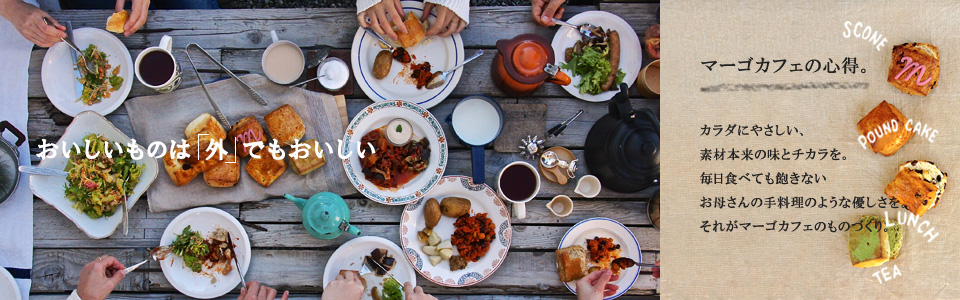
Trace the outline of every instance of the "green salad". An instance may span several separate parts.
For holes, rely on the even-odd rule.
[[[176,235],[177,237],[170,246],[171,251],[176,255],[182,257],[184,265],[196,273],[201,271],[204,258],[208,256],[210,252],[208,245],[204,241],[206,240],[196,231],[192,231],[190,226],[188,224],[183,230],[181,234]]]
[[[383,289],[381,297],[381,300],[403,300],[402,287],[399,282],[392,278],[386,278],[383,283]]]
[[[99,51],[96,45],[90,44],[84,51],[84,57],[90,57],[96,67],[96,72],[87,73],[82,71],[83,75],[78,80],[83,86],[82,96],[76,100],[88,105],[90,105],[101,102],[103,98],[110,97],[111,92],[118,90],[121,86],[123,82],[123,78],[119,76],[120,66],[112,67],[106,58],[106,54],[102,51]],[[77,68],[85,70],[85,63],[81,56],[77,61]]]
[[[137,184],[145,166],[135,163],[127,151],[120,153],[121,147],[98,134],[88,134],[84,139],[79,153],[71,152],[65,170],[68,174],[65,189],[65,197],[75,203],[73,207],[93,218],[97,218],[113,215],[124,200],[124,195],[130,195]],[[99,153],[94,159],[87,159],[85,147],[88,140],[90,147],[89,151],[91,155]],[[105,142],[109,142],[112,158],[106,156]],[[124,178],[129,178],[125,186]]]
[[[608,55],[607,47],[603,47],[598,44],[593,46],[584,46],[581,53],[574,53],[571,58],[567,62],[562,64],[560,68],[571,70],[574,75],[582,76],[580,82],[577,86],[581,94],[589,94],[594,95],[603,92],[602,85],[607,81],[611,71],[611,64]],[[618,69],[618,73],[614,82],[614,86],[618,86],[623,80],[625,73]]]

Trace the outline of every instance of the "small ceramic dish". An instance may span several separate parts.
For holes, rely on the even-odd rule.
[[[570,215],[573,211],[573,202],[571,198],[565,195],[558,195],[553,198],[546,206],[550,212],[554,215],[558,217],[566,217]]]
[[[29,180],[32,192],[47,203],[53,206],[76,224],[88,236],[95,239],[101,239],[112,235],[122,220],[124,210],[120,209],[111,216],[94,219],[73,207],[74,203],[65,196],[66,177],[52,176],[31,175]],[[93,111],[85,111],[78,114],[67,128],[56,143],[59,147],[65,143],[70,147],[74,142],[82,146],[84,136],[91,133],[99,134],[112,141],[127,145],[132,140],[101,115]],[[142,145],[137,145],[145,156],[135,162],[144,165],[142,174],[127,201],[128,210],[131,209],[157,177],[159,169],[157,159],[146,155],[147,151]],[[37,165],[40,167],[61,170],[65,169],[68,159],[58,149],[53,157],[44,159]]]
[[[591,198],[595,197],[600,193],[601,189],[601,184],[599,180],[596,176],[590,175],[585,175],[580,178],[574,192],[586,198]]]

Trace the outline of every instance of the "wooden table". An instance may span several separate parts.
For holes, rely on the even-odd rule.
[[[632,194],[619,194],[606,190],[596,199],[575,199],[575,211],[570,217],[556,218],[545,209],[544,204],[557,194],[573,195],[574,184],[562,186],[546,181],[539,197],[528,205],[528,219],[513,221],[514,237],[508,258],[493,276],[474,286],[456,289],[442,287],[420,278],[419,282],[427,292],[444,299],[491,299],[508,295],[512,298],[537,299],[572,298],[556,274],[554,250],[564,232],[578,221],[592,217],[608,217],[624,223],[638,237],[644,262],[654,263],[659,257],[660,234],[646,215],[647,200],[658,190],[657,186]],[[281,36],[307,48],[325,45],[349,51],[357,26],[354,9],[264,9],[260,10],[152,11],[144,29],[128,38],[120,37],[135,57],[145,47],[157,45],[162,35],[172,35],[178,60],[186,62],[182,49],[189,43],[199,43],[236,73],[260,73],[260,55],[269,42],[269,29],[277,30]],[[131,211],[128,236],[119,231],[109,238],[98,240],[89,239],[70,221],[51,206],[35,197],[32,299],[62,299],[76,286],[82,265],[103,254],[114,255],[127,264],[143,261],[148,255],[146,248],[157,246],[163,229],[182,211],[151,213],[142,198]],[[556,28],[543,28],[531,23],[529,7],[472,7],[471,23],[461,34],[467,49],[483,49],[489,52],[464,68],[464,75],[449,99],[429,110],[438,117],[448,115],[457,99],[473,94],[488,94],[502,103],[543,103],[548,105],[547,126],[553,126],[580,109],[586,112],[568,127],[563,136],[550,141],[549,145],[566,146],[580,157],[587,132],[595,121],[607,112],[607,103],[591,103],[575,99],[556,85],[546,84],[532,96],[521,99],[508,98],[492,85],[489,70],[496,40],[511,38],[520,33],[534,32],[552,38]],[[322,269],[333,251],[350,237],[324,241],[310,237],[301,225],[301,212],[291,203],[280,198],[255,202],[217,206],[241,220],[265,227],[268,232],[247,228],[253,248],[253,258],[246,277],[282,289],[289,289],[299,298],[316,298],[322,289]],[[46,50],[37,48],[32,54],[29,75],[29,139],[32,151],[37,152],[39,140],[57,141],[72,118],[60,112],[46,99],[40,80],[41,62]],[[402,207],[381,205],[355,194],[346,197],[354,222],[367,235],[382,236],[399,244],[399,221]],[[128,274],[116,289],[114,297],[145,298],[184,298],[167,281],[155,262]],[[656,22],[657,4],[629,3],[605,3],[598,6],[568,6],[564,19],[582,11],[601,9],[620,15],[642,36],[643,30]],[[75,27],[103,27],[110,11],[60,11],[50,13],[60,21],[71,20]],[[452,140],[447,174],[470,174],[469,149]],[[657,295],[659,283],[648,268],[642,268],[640,277],[626,296]],[[486,174],[489,183],[501,167],[512,161],[523,159],[520,155],[496,153],[488,147]],[[348,115],[352,116],[372,102],[355,86],[356,94],[347,98]],[[132,136],[129,119],[123,106],[106,117],[125,133]],[[201,60],[199,67],[203,81],[224,77],[212,63]],[[182,88],[199,85],[190,64],[182,64],[184,77]],[[638,98],[634,89],[633,107],[650,107],[659,113],[659,100]],[[152,95],[152,91],[136,82],[129,97]],[[223,298],[236,298],[236,290]]]

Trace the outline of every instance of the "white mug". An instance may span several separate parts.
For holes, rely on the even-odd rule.
[[[300,77],[304,69],[304,63],[305,59],[302,51],[299,46],[292,42],[287,40],[280,40],[275,30],[270,30],[271,36],[273,42],[266,49],[263,53],[261,60],[261,66],[264,73],[268,79],[278,84],[288,84],[292,83]],[[284,55],[284,53],[275,53],[282,47],[287,47],[291,49],[296,49],[296,53],[291,57],[278,57],[280,60],[275,60],[268,65],[268,58],[272,55]],[[281,75],[286,75],[288,76],[277,77]],[[297,75],[293,76],[294,72]]]
[[[539,192],[541,184],[541,181],[539,173],[531,164],[523,161],[515,161],[502,168],[498,174],[497,181],[497,191],[500,197],[505,200],[512,203],[514,215],[519,219],[524,219],[526,216],[525,203],[535,198]],[[524,199],[511,199],[503,193],[500,181],[504,171],[508,168],[515,165],[521,165],[529,169],[534,176],[535,180],[535,188],[532,194],[528,197]]]
[[[159,46],[147,48],[140,52],[135,62],[135,72],[138,79],[142,84],[161,93],[166,93],[175,90],[180,84],[182,80],[182,72],[180,67],[172,52],[172,37],[165,35],[161,38]],[[146,82],[143,78],[141,71],[141,62],[147,54],[158,51],[163,52],[169,56],[173,63],[173,71],[169,79],[167,79],[164,83],[157,85],[153,85]],[[147,72],[154,72],[157,70],[147,70]]]

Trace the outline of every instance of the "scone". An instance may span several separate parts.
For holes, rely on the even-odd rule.
[[[220,123],[212,116],[208,113],[203,113],[189,123],[185,129],[184,134],[187,138],[198,137],[217,139],[226,139],[226,132]]]
[[[313,147],[318,146],[316,138],[302,142],[303,144],[310,145],[311,149],[308,150],[307,156],[301,156],[295,159],[289,154],[293,152],[293,149],[287,155],[290,161],[291,168],[299,175],[305,175],[325,164],[325,158],[317,154],[318,152],[322,153],[322,149],[314,149]]]
[[[124,33],[124,24],[128,21],[129,17],[129,13],[126,9],[113,14],[108,18],[106,26],[106,30],[111,32],[118,33]]]
[[[289,104],[280,107],[266,115],[265,118],[267,128],[272,137],[277,140],[280,146],[288,146],[294,144],[296,140],[302,138],[305,133],[305,127],[301,118]]]
[[[906,129],[907,119],[897,108],[885,101],[883,101],[872,110],[857,123],[857,127],[860,133],[866,140],[872,150],[885,156],[890,156],[894,154],[914,136],[914,131]],[[890,120],[896,120],[896,125],[897,131],[892,131],[893,124]],[[873,137],[873,142],[868,141]]]
[[[193,168],[193,164],[179,159],[171,158],[171,155],[168,154],[163,157],[164,168],[175,185],[182,186],[188,183],[201,173],[200,169]]]
[[[240,162],[234,154],[228,154],[225,158],[213,167],[203,172],[203,179],[210,187],[232,187],[238,183],[240,175]]]
[[[578,280],[587,274],[587,256],[586,249],[579,245],[576,245],[559,249],[555,251],[557,260],[558,272],[561,282],[568,282]]]
[[[257,152],[260,157],[259,158],[252,156],[245,167],[245,169],[250,176],[258,183],[265,187],[269,187],[279,176],[283,174],[287,166],[283,159],[274,159],[272,154],[268,151],[262,150]]]
[[[848,243],[849,255],[852,265],[856,267],[863,268],[878,266],[882,264],[890,259],[890,253],[889,240],[884,225],[885,224],[882,218],[878,216],[866,215],[861,218],[859,225],[854,224],[849,231],[849,239]]]
[[[420,43],[425,38],[425,32],[422,22],[411,12],[408,13],[404,21],[404,24],[407,29],[407,33],[403,33],[399,31],[396,32],[400,43],[404,48],[410,48]]]
[[[237,154],[241,157],[248,157],[250,149],[244,147],[244,143],[263,142],[265,146],[267,142],[265,133],[260,123],[252,116],[248,116],[237,122],[231,129],[228,135],[231,142],[232,142]]]
[[[940,70],[938,48],[930,44],[922,43],[904,43],[904,44],[893,46],[892,61],[888,71],[888,76],[887,81],[895,87],[907,94],[927,96],[931,89],[937,86]]]
[[[887,185],[884,191],[885,194],[896,201],[919,217],[921,217],[930,209],[937,205],[945,188],[947,178],[947,174],[943,172],[931,162],[919,160],[913,160],[900,165],[898,172],[894,180]]]

